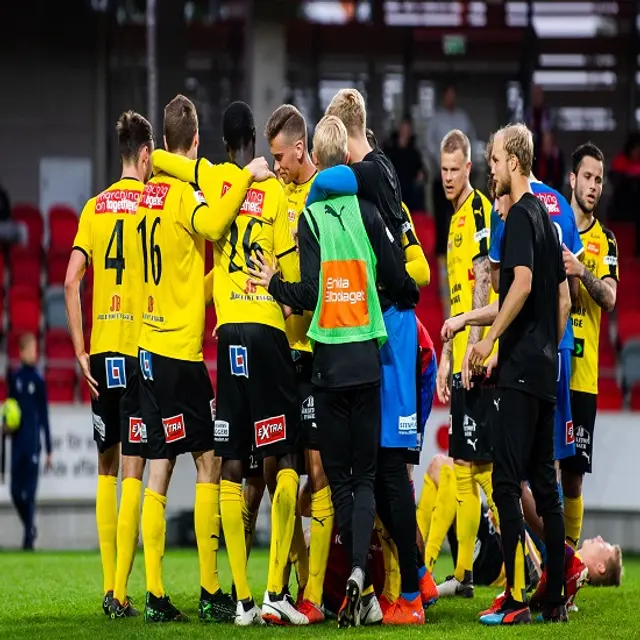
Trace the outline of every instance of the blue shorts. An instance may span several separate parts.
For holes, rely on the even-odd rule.
[[[381,366],[381,429],[380,446],[386,448],[416,448],[418,441],[417,392],[416,378],[418,349],[417,328],[415,312],[411,310],[400,310],[392,307],[383,314],[388,338],[380,350]]]
[[[436,385],[436,381],[438,366],[435,351],[430,362],[424,371],[419,372],[418,389],[419,396],[418,401],[418,444],[417,449],[421,452],[424,441],[424,436],[426,429],[426,425],[431,412],[432,408]]]
[[[560,460],[573,456],[575,453],[575,438],[572,418],[570,397],[571,351],[564,349],[558,352],[557,404],[556,405],[555,417],[554,458]]]

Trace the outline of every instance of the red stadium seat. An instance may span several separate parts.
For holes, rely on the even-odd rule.
[[[20,254],[12,253],[10,266],[11,282],[13,286],[22,286],[30,288],[39,295],[41,287],[41,263],[40,258],[25,252],[21,257]]]
[[[640,384],[637,384],[632,387],[630,397],[630,409],[633,411],[640,411]]]
[[[416,230],[416,234],[421,244],[426,255],[430,256],[434,256],[436,235],[435,228],[435,221],[433,217],[424,212],[414,212],[412,215],[412,219]]]
[[[623,396],[615,380],[611,378],[601,378],[599,381],[599,385],[597,403],[598,410],[619,410],[622,408]]]
[[[66,205],[55,205],[50,208],[48,217],[49,223],[49,246],[54,250],[59,252],[66,251],[68,253],[71,249],[77,231],[78,223],[78,216],[72,208]]]
[[[0,378],[0,401],[4,401],[7,399],[8,395],[8,386],[6,381],[4,378]]]
[[[205,243],[205,274],[209,273],[209,272],[213,267],[214,260],[213,249],[213,244],[207,240]]]
[[[75,368],[65,367],[47,367],[45,371],[45,378],[47,386],[48,398],[51,403],[73,403],[75,400],[75,388],[77,378]]]
[[[47,273],[47,281],[49,285],[64,284],[69,257],[69,251],[60,251],[50,250],[47,256],[47,265],[46,269]]]
[[[5,267],[6,265],[5,255],[3,251],[0,251],[0,290],[4,290],[5,286],[5,275],[6,271]]]
[[[617,308],[620,310],[640,310],[640,261],[633,258],[621,259],[620,268],[620,280],[617,292]]]
[[[21,286],[13,286],[9,291],[8,297],[9,307],[9,323],[13,331],[37,333],[39,329],[41,320],[41,304],[39,294],[29,287]]]
[[[640,337],[640,309],[632,310],[628,310],[620,309],[618,316],[618,336],[621,344],[623,345],[630,339],[634,337]]]
[[[608,227],[615,235],[618,246],[618,253],[621,258],[635,255],[636,241],[637,243],[635,224],[627,222],[612,222]]]
[[[45,339],[45,354],[48,366],[72,365],[75,361],[75,355],[72,342],[67,331],[60,329],[53,329],[46,332]]]
[[[44,220],[38,208],[29,204],[15,204],[12,210],[12,220],[16,222],[21,223],[26,226],[28,234],[27,237],[26,248],[33,250],[41,250],[42,246],[44,227]]]
[[[601,334],[599,353],[599,365],[600,369],[607,369],[611,370],[615,369],[616,363],[617,361],[616,354],[612,346],[609,344],[608,339],[604,334]]]

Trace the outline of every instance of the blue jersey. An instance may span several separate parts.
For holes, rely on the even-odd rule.
[[[563,244],[575,255],[577,256],[584,250],[575,220],[575,216],[570,205],[561,193],[541,182],[531,181],[531,187],[533,192],[545,206],[557,231],[561,245]],[[491,215],[491,236],[489,252],[489,257],[492,262],[501,263],[502,240],[504,229],[504,223],[494,208]],[[573,326],[569,317],[559,349],[569,349],[574,350]]]
[[[45,383],[41,375],[35,367],[23,364],[9,375],[9,396],[17,401],[21,410],[21,423],[19,429],[12,435],[12,460],[17,461],[27,457],[31,458],[40,454],[42,437],[44,436],[46,453],[51,454],[51,439],[49,425],[47,400]]]

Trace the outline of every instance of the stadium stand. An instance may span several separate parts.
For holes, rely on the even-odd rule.
[[[18,339],[25,332],[34,332],[38,337],[43,368],[48,385],[50,401],[55,403],[90,402],[87,386],[82,384],[67,331],[63,284],[69,255],[77,227],[77,213],[67,205],[53,205],[48,212],[48,228],[45,235],[45,219],[37,208],[28,204],[16,204],[12,210],[13,219],[23,224],[26,229],[24,244],[14,246],[6,253],[0,252],[0,326],[3,335],[6,364],[0,372],[0,401],[6,397],[6,368],[17,365],[19,357]],[[618,239],[621,277],[616,311],[612,315],[603,313],[600,349],[600,379],[599,408],[605,410],[640,409],[640,260],[635,255],[637,243],[634,226],[627,223],[612,223],[610,227]],[[431,335],[439,356],[441,349],[439,334],[444,318],[439,295],[439,271],[435,252],[435,232],[433,218],[423,212],[414,212],[413,217],[417,235],[425,249],[431,268],[431,285],[423,290],[417,310],[418,315]],[[203,349],[212,382],[216,384],[216,362],[217,344],[212,335],[216,322],[214,308],[207,308]],[[88,350],[92,319],[91,315],[93,270],[89,267],[83,282],[82,295],[84,329]],[[207,242],[206,259],[207,272],[214,265],[211,245]]]

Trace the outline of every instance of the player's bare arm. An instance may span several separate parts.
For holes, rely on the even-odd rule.
[[[471,311],[448,319],[443,325],[441,332],[441,338],[443,342],[451,340],[459,332],[463,330],[468,326],[475,327],[481,327],[490,326],[495,320],[498,314],[499,308],[499,303],[497,299],[494,302],[479,309],[475,309]]]
[[[86,270],[86,255],[78,249],[74,249],[71,254],[65,278],[64,290],[67,321],[74,350],[76,357],[91,394],[95,398],[99,397],[97,381],[91,376],[89,356],[85,350],[80,297],[80,284]]]
[[[473,269],[475,281],[475,285],[473,295],[472,310],[477,310],[483,308],[487,305],[491,284],[491,271],[490,262],[487,256],[483,256],[473,260]],[[482,327],[477,325],[472,325],[469,334],[468,345],[474,345],[481,339],[482,333]]]
[[[446,404],[450,401],[451,393],[449,380],[451,369],[452,351],[453,341],[449,341],[444,344],[437,375],[436,382],[436,388],[439,399],[441,403]]]
[[[617,283],[615,279],[610,277],[600,279],[593,275],[590,270],[575,257],[567,248],[563,246],[563,258],[566,272],[568,276],[575,276],[581,281],[594,301],[605,311],[610,312],[615,308],[617,289]]]
[[[568,279],[566,279],[559,285],[558,308],[558,345],[562,341],[564,334],[568,318],[571,310],[572,302],[569,288]]]

